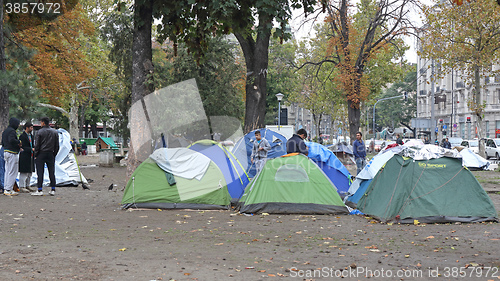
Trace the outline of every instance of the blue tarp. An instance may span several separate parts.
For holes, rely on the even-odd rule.
[[[240,161],[247,171],[247,173],[250,178],[254,177],[256,172],[255,165],[252,165],[250,157],[251,156],[253,144],[255,140],[255,134],[256,130],[250,132],[238,141],[232,150],[232,152]],[[287,139],[282,135],[276,132],[264,128],[257,130],[261,132],[261,136],[267,140],[271,146],[271,149],[268,153],[268,159],[279,157],[286,154],[286,145]]]
[[[337,188],[338,191],[341,196],[342,197],[347,194],[350,184],[351,175],[347,169],[335,155],[331,150],[320,144],[313,142],[305,142],[308,148],[308,157],[316,163],[323,171]]]
[[[249,180],[242,166],[232,153],[224,147],[216,142],[209,140],[202,140],[195,143],[187,148],[199,152],[212,160],[219,168],[223,174],[226,181],[229,193],[233,199],[239,199],[243,193],[245,188],[248,184]]]

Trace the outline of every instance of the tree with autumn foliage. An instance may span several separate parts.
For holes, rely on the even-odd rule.
[[[432,6],[427,7],[423,10],[426,21],[424,33],[421,37],[421,50],[419,54],[424,58],[439,60],[443,67],[443,74],[452,69],[461,71],[464,80],[473,85],[473,97],[468,102],[468,107],[476,116],[477,135],[480,140],[479,151],[484,157],[484,136],[483,117],[484,103],[481,92],[482,92],[481,77],[498,75],[500,70],[494,70],[491,66],[500,60],[500,7],[492,0],[477,0],[470,2],[466,1],[461,5],[452,5],[451,3],[438,1]]]
[[[338,71],[331,78],[340,91],[347,104],[350,138],[354,141],[356,132],[360,130],[361,116],[361,103],[380,90],[372,91],[403,76],[403,72],[398,69],[400,65],[405,48],[402,37],[409,34],[412,27],[409,17],[409,10],[414,2],[413,0],[393,1],[376,1],[364,0],[355,6],[348,0],[330,1],[327,7],[328,16],[325,21],[328,26],[327,39],[328,45],[324,56],[320,61],[308,62],[319,67],[328,64],[333,64]]]
[[[77,5],[70,11],[51,22],[45,22],[34,27],[18,31],[14,35],[15,41],[38,52],[30,61],[30,66],[39,78],[37,82],[38,86],[42,91],[40,98],[42,102],[60,110],[70,119],[70,132],[73,137],[78,137],[76,111],[69,112],[78,101],[83,85],[97,74],[96,70],[88,60],[87,56],[81,51],[84,47],[80,41],[81,36],[91,36],[94,32],[93,25],[86,17],[83,9]]]
[[[12,70],[7,67],[7,61],[5,49],[7,40],[16,43],[16,39],[12,36],[18,32],[37,27],[52,21],[72,10],[78,2],[78,0],[55,0],[50,2],[61,6],[55,14],[54,8],[51,11],[45,10],[41,12],[35,9],[33,13],[10,13],[4,8],[8,5],[19,4],[29,4],[29,0],[0,0],[0,130],[3,130],[8,122],[10,105],[9,100],[9,84],[16,67]],[[18,78],[28,83],[34,79],[34,75],[28,74],[26,76]],[[20,60],[17,65],[24,64]],[[16,53],[16,51],[11,50],[11,53]],[[18,70],[17,75],[22,74]],[[29,52],[29,48],[24,49]],[[22,49],[24,47],[18,47]]]

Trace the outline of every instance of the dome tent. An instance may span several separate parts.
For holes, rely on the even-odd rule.
[[[224,176],[227,184],[227,188],[232,198],[238,200],[241,196],[245,188],[249,182],[249,179],[243,167],[236,157],[220,143],[210,140],[199,140],[187,148],[196,151],[206,156],[216,164]]]
[[[138,208],[167,209],[227,209],[230,203],[230,197],[223,174],[214,162],[200,153],[184,148],[159,148],[151,156],[138,166],[127,183],[121,204],[123,209],[134,207]]]
[[[348,213],[346,206],[343,203],[334,185],[322,171],[318,166],[305,156],[300,154],[288,154],[288,155],[267,161],[262,170],[252,181],[247,187],[243,195],[238,204],[241,213],[267,213],[290,214],[335,214]]]
[[[416,220],[425,223],[448,222],[476,222],[497,220],[497,213],[491,200],[474,176],[462,163],[461,159],[446,157],[419,160],[403,157],[396,153],[384,166],[373,179],[358,203],[358,209],[365,214],[373,216],[384,222],[393,221],[404,223],[412,223]]]
[[[342,198],[346,195],[349,189],[351,182],[352,177],[348,170],[336,156],[333,152],[326,147],[320,144],[313,142],[305,142],[308,149],[308,157],[315,163],[320,167],[325,174],[332,182],[336,187],[339,194]]]

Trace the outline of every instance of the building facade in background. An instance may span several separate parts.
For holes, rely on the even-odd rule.
[[[417,120],[431,120],[432,110],[434,106],[434,125],[430,122],[421,122],[421,124],[429,124],[424,127],[418,128],[417,131],[421,136],[434,134],[435,139],[440,140],[445,137],[459,137],[465,139],[470,139],[477,138],[476,120],[476,116],[468,107],[468,101],[473,99],[473,87],[470,80],[467,80],[463,72],[458,69],[451,71],[443,69],[438,61],[429,60],[419,57],[417,63],[418,74],[417,95]],[[500,75],[495,76],[490,76],[481,79],[481,91],[482,99],[485,103],[483,124],[485,135],[482,137],[491,138],[500,137]],[[432,96],[432,76],[433,70],[437,77],[441,77],[443,73],[448,72],[441,78],[434,79],[434,100]],[[492,70],[500,69],[500,62],[492,65]]]

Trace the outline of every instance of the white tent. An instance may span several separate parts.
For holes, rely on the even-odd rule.
[[[74,152],[71,146],[71,139],[69,134],[66,130],[62,129],[58,129],[59,137],[59,151],[55,159],[55,166],[56,186],[76,186],[81,183],[87,184],[88,182],[80,171],[78,165]],[[50,182],[47,167],[45,167],[44,175],[44,179],[43,186],[49,186]],[[32,176],[30,186],[37,186],[37,175],[36,170]]]

